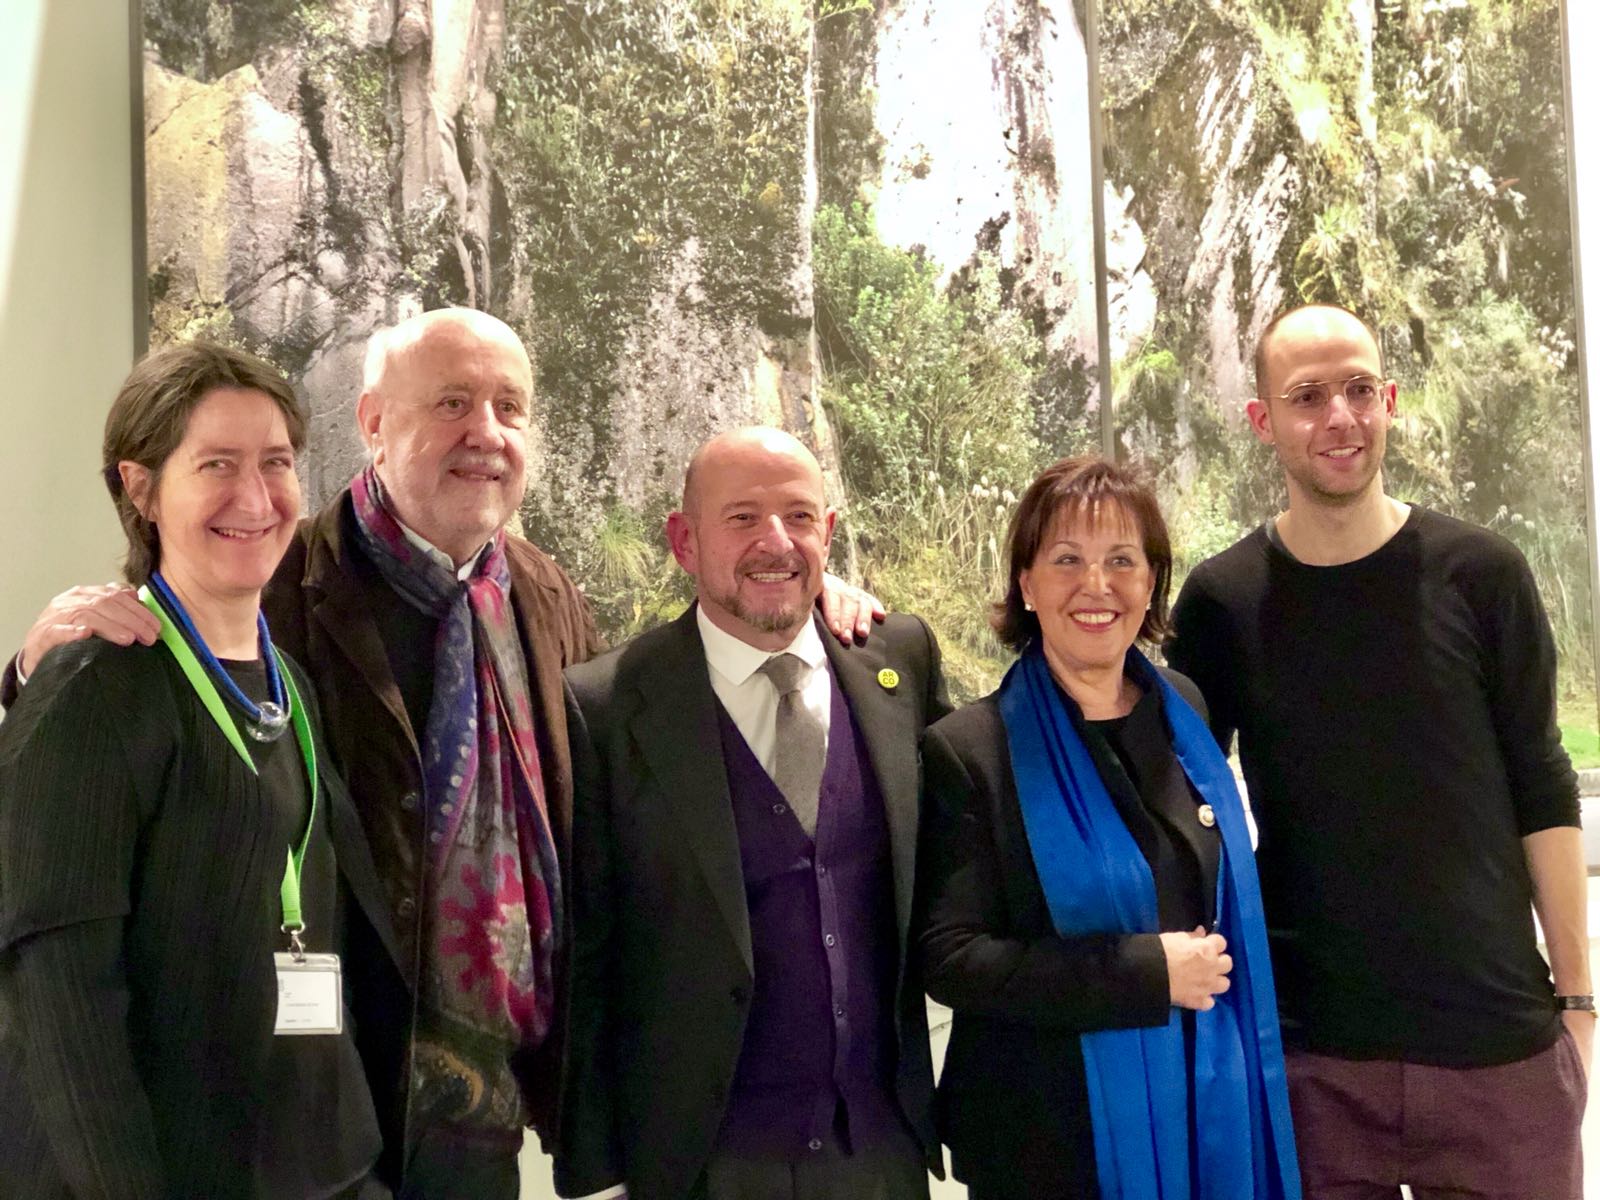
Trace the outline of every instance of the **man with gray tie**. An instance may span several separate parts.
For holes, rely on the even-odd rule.
[[[696,580],[697,600],[678,620],[566,674],[574,782],[571,998],[557,1183],[565,1196],[630,1196],[637,1200],[796,1200],[835,1197],[923,1200],[939,1150],[931,1119],[933,1084],[922,985],[907,963],[917,829],[920,730],[948,711],[935,640],[921,619],[893,615],[868,645],[844,647],[824,635],[813,614],[836,514],[824,504],[822,474],[812,454],[788,433],[755,427],[717,436],[698,449],[686,473],[682,507],[666,524],[675,559]]]

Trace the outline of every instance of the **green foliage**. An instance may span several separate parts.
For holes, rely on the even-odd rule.
[[[1471,305],[1455,310],[1440,333],[1445,349],[1430,365],[1409,373],[1416,382],[1403,390],[1389,461],[1394,484],[1405,496],[1499,531],[1520,547],[1531,563],[1555,628],[1563,658],[1577,670],[1586,665],[1589,595],[1582,501],[1584,486],[1582,461],[1572,434],[1579,426],[1576,401],[1567,372],[1572,346],[1547,328],[1537,327],[1535,316],[1519,298],[1502,299],[1485,290]]]
[[[570,573],[583,581],[585,594],[595,610],[597,623],[613,645],[676,617],[693,597],[693,580],[675,564],[661,531],[666,513],[675,507],[675,498],[664,495],[642,513],[620,504],[611,505],[588,536],[571,542],[563,561]]]
[[[166,67],[200,81],[210,81],[255,60],[263,49],[276,45],[295,28],[302,0],[253,0],[249,3],[235,3],[230,0],[142,0],[134,9],[140,20],[143,40],[154,45]]]
[[[1586,707],[1587,711],[1576,713],[1572,721],[1562,720],[1559,726],[1562,744],[1572,761],[1572,765],[1579,770],[1600,767],[1600,733],[1596,732],[1592,701]]]
[[[508,48],[496,83],[502,106],[499,173],[510,229],[499,279],[520,281],[524,295],[497,297],[497,306],[514,311],[522,304],[550,410],[549,437],[556,444],[587,448],[598,467],[613,436],[608,401],[619,353],[673,261],[692,253],[698,268],[696,303],[711,317],[755,319],[772,334],[803,334],[810,314],[792,312],[790,280],[798,252],[806,131],[805,75],[809,32],[783,0],[513,0],[508,6]]]
[[[943,639],[953,690],[966,699],[992,686],[1007,655],[987,626],[987,604],[1004,591],[1004,532],[1018,496],[1043,463],[1046,454],[1034,436],[1031,398],[1043,353],[1036,332],[1003,300],[999,268],[991,255],[979,253],[957,288],[941,289],[935,264],[886,245],[876,236],[869,211],[857,204],[847,209],[824,205],[814,228],[816,298],[824,373],[822,395],[837,431],[850,507],[846,517],[862,551],[867,585],[895,608],[921,613],[935,625]]]
[[[1379,0],[1366,27],[1346,0],[1235,0],[1222,6],[1172,0],[1170,25],[1197,31],[1187,45],[1217,53],[1216,79],[1235,61],[1249,61],[1254,121],[1249,155],[1282,153],[1299,179],[1277,267],[1286,302],[1332,301],[1358,309],[1381,327],[1386,369],[1400,382],[1400,420],[1391,434],[1386,469],[1391,492],[1502,531],[1528,555],[1556,631],[1565,695],[1593,695],[1591,635],[1570,241],[1560,54],[1560,4],[1549,0]],[[1211,297],[1190,295],[1180,269],[1150,268],[1160,290],[1156,329],[1115,371],[1122,443],[1157,464],[1182,567],[1272,513],[1282,502],[1275,465],[1229,412],[1237,398],[1216,395],[1210,375]],[[1108,131],[1110,177],[1151,204],[1183,208],[1180,218],[1142,208],[1135,215],[1157,240],[1198,224],[1221,181],[1198,177],[1190,156],[1196,117],[1161,98],[1188,95],[1170,36],[1148,21],[1148,0],[1116,0],[1110,52],[1136,62],[1154,46],[1166,75],[1123,90]],[[1260,277],[1249,254],[1234,262],[1238,327],[1248,326]]]

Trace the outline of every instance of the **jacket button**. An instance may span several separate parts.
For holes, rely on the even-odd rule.
[[[408,791],[401,798],[401,807],[407,811],[414,811],[418,808],[420,800],[419,794],[415,791]]]
[[[1204,827],[1209,829],[1216,825],[1216,818],[1214,810],[1211,805],[1202,803],[1197,810],[1197,817],[1200,824]]]
[[[414,899],[408,895],[400,899],[396,906],[396,916],[402,920],[410,920],[416,915],[416,904]]]

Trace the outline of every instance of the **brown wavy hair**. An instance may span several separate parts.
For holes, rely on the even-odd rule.
[[[292,447],[298,452],[305,446],[307,422],[290,385],[275,367],[251,354],[213,342],[198,340],[155,349],[136,364],[115,397],[106,421],[102,446],[102,474],[129,544],[123,574],[134,585],[144,584],[160,564],[158,528],[141,514],[124,488],[117,464],[130,460],[150,471],[150,496],[155,496],[164,465],[183,440],[192,411],[214,389],[254,390],[265,394],[281,408]]]
[[[1021,573],[1032,565],[1047,535],[1064,514],[1068,519],[1087,518],[1108,503],[1115,506],[1134,523],[1154,576],[1152,599],[1137,636],[1156,644],[1168,633],[1168,599],[1172,570],[1172,554],[1169,534],[1154,492],[1138,472],[1095,455],[1064,458],[1044,470],[1026,490],[1012,519],[1007,539],[1008,581],[1005,597],[994,605],[990,622],[1001,642],[1020,654],[1040,633],[1037,615],[1026,609],[1020,582]]]

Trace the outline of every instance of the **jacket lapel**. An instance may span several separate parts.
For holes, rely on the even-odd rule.
[[[392,959],[402,978],[407,976],[402,964],[403,958],[368,842],[349,796],[342,785],[323,789],[329,805],[329,833],[334,846],[338,868],[348,884],[351,894]]]
[[[629,728],[661,793],[674,812],[678,829],[695,857],[747,968],[753,973],[753,953],[738,838],[716,716],[716,702],[695,617],[693,605],[653,645],[653,658],[635,676],[641,700]]]
[[[555,609],[555,588],[514,569],[511,573],[512,607],[520,628],[523,646],[527,649],[530,702],[539,736],[540,770],[546,806],[558,844],[564,853],[570,841],[572,786],[562,675],[566,663],[562,661],[557,637],[558,619]]]
[[[885,640],[880,634],[865,644],[846,648],[824,629],[821,633],[831,667],[865,741],[875,776],[884,800],[891,840],[896,914],[903,962],[913,900],[919,795],[918,745],[920,732],[914,697],[904,693],[921,684],[903,664],[890,664],[885,657]],[[894,688],[884,687],[878,673],[888,665],[904,672]]]
[[[345,559],[338,526],[347,505],[332,506],[319,517],[311,541],[302,585],[311,601],[312,617],[349,661],[385,711],[403,731],[414,753],[418,753],[418,742],[389,663],[378,629],[371,615],[369,603]]]

